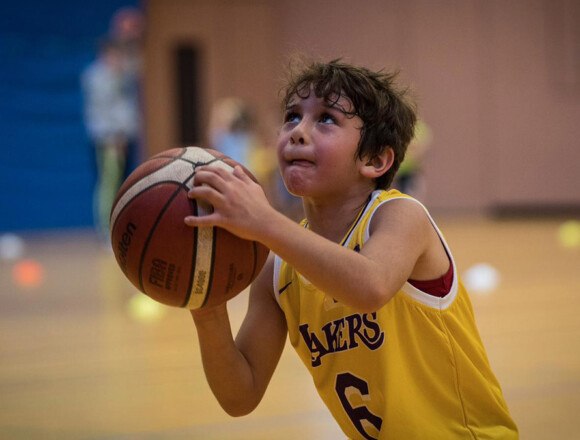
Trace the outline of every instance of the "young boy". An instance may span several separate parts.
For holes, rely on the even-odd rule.
[[[312,375],[319,393],[346,435],[352,439],[518,439],[517,429],[510,416],[499,385],[492,372],[477,329],[468,295],[459,278],[450,250],[426,209],[416,200],[388,188],[412,138],[416,116],[414,107],[394,84],[394,75],[374,72],[337,61],[310,64],[289,81],[283,101],[284,117],[277,144],[280,169],[289,192],[302,198],[306,217],[300,226],[272,208],[260,188],[237,167],[232,175],[217,168],[199,168],[189,197],[207,199],[216,210],[206,217],[186,217],[188,226],[218,225],[244,238],[263,242],[272,252],[264,268],[251,287],[248,312],[234,341],[225,305],[192,311],[198,334],[206,377],[221,406],[232,416],[246,415],[258,405],[280,358],[287,336]]]

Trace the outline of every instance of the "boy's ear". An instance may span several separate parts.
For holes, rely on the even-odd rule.
[[[386,173],[390,169],[394,162],[394,152],[392,148],[388,147],[379,155],[371,159],[364,159],[361,163],[361,169],[360,171],[363,176],[371,179],[375,179]]]

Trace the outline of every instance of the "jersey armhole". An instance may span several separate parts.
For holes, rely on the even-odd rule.
[[[417,200],[411,197],[400,196],[384,200],[379,203],[370,215],[365,229],[364,240],[366,241],[370,236],[370,226],[372,218],[378,207],[392,200],[403,199],[416,203],[421,206],[442,243],[452,265],[453,277],[450,290],[448,294],[442,297],[434,296],[415,287],[406,281],[401,290],[408,296],[417,301],[427,306],[443,310],[449,307],[454,301],[457,295],[459,284],[457,270],[453,256],[441,232],[425,206]]]

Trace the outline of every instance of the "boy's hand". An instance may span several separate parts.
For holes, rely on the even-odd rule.
[[[188,196],[192,199],[203,199],[211,204],[214,210],[211,214],[200,216],[189,216],[185,218],[185,224],[192,227],[201,226],[216,226],[221,227],[242,238],[249,240],[259,241],[260,231],[269,212],[274,210],[269,203],[261,186],[250,178],[239,165],[235,167],[233,173],[217,167],[206,166],[197,168],[194,180],[194,188],[189,191]]]

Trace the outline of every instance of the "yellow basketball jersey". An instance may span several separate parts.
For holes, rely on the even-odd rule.
[[[287,319],[290,341],[311,373],[318,392],[346,435],[352,439],[441,440],[458,439],[518,439],[517,428],[510,416],[499,385],[491,369],[475,323],[471,303],[455,267],[451,291],[441,299],[416,289],[408,283],[383,307],[375,313],[360,313],[334,300],[331,292],[326,293],[318,289],[277,256],[274,271],[274,285],[279,303]],[[358,252],[369,236],[369,225],[373,214],[380,205],[396,198],[407,198],[410,203],[419,202],[395,190],[375,192],[344,240],[343,245]],[[429,213],[425,210],[447,251],[453,265],[451,253]]]

